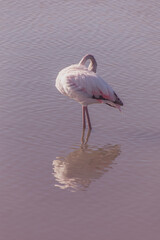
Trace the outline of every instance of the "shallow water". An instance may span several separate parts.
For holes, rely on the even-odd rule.
[[[1,27],[0,42],[1,46],[0,53],[1,58],[0,67],[0,101],[1,105],[0,122],[0,143],[1,153],[0,162],[1,166],[0,171],[0,234],[2,240],[63,239],[102,239],[121,240],[158,239],[160,232],[159,228],[160,216],[159,206],[160,198],[160,185],[159,181],[160,163],[160,117],[159,110],[160,83],[159,79],[160,69],[159,35],[160,27],[160,6],[158,0],[144,1],[129,0],[125,1],[100,1],[88,0],[84,2],[78,1],[33,1],[11,1],[7,0],[0,3],[0,11]],[[88,142],[81,144],[82,131],[81,114],[81,106],[72,100],[60,95],[54,86],[54,82],[59,71],[70,64],[77,63],[87,52],[94,55],[98,63],[98,74],[109,83],[124,102],[124,106],[121,112],[104,105],[91,105],[89,108],[93,129],[88,137]],[[84,140],[87,136],[86,130]]]

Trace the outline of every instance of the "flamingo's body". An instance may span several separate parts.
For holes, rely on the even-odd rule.
[[[56,79],[56,87],[62,94],[66,95],[80,103],[83,107],[83,126],[85,129],[85,113],[86,111],[89,128],[91,129],[91,125],[89,117],[89,115],[87,107],[89,104],[98,103],[104,103],[116,108],[120,108],[123,104],[111,87],[99,76],[96,73],[97,64],[93,56],[91,55],[87,55],[82,58],[82,59],[79,64],[75,64],[65,68],[59,72],[59,73]],[[90,60],[90,64],[88,68],[86,68],[84,64],[89,58]]]

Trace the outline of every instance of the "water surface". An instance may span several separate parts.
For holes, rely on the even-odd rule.
[[[0,228],[1,239],[8,240],[57,239],[80,239],[143,240],[158,239],[160,232],[159,228],[160,216],[159,206],[160,198],[160,185],[159,181],[160,163],[160,116],[159,111],[160,97],[160,54],[159,50],[160,12],[159,0],[143,1],[130,0],[126,1],[102,1],[88,0],[84,2],[71,0],[67,1],[13,1],[7,0],[0,3],[1,32],[0,37],[1,50],[0,75],[0,146],[1,150],[0,165],[0,217],[1,221]],[[93,128],[86,144],[81,144],[82,127],[81,118],[81,106],[72,100],[60,95],[54,86],[55,79],[59,71],[70,64],[77,63],[87,52],[94,55],[98,63],[98,74],[110,84],[124,102],[122,113],[105,105],[93,105],[89,107]]]

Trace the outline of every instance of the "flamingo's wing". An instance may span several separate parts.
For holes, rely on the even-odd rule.
[[[95,73],[91,71],[87,71],[89,70],[83,66],[81,67],[76,65],[72,65],[71,67],[65,69],[59,73],[56,87],[58,88],[61,93],[66,95],[74,99],[82,104],[86,105],[99,102],[100,103],[105,103],[111,106],[116,107],[118,106],[116,105],[123,105],[122,101],[121,101],[111,87],[100,77]]]
[[[122,106],[123,104],[123,103],[119,98],[115,92],[115,90],[114,92],[110,85],[105,82],[102,78],[98,77],[97,80],[97,87],[98,91],[93,92],[93,94],[92,98],[96,99],[111,106],[116,107],[118,105]]]

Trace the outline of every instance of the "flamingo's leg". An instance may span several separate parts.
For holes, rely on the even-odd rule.
[[[81,144],[84,145],[85,141],[84,142],[85,129],[84,127],[82,131]]]
[[[87,135],[85,142],[86,145],[88,141],[90,136],[91,130],[89,127]]]
[[[88,109],[89,108],[85,107],[86,114],[87,116],[88,126],[90,130],[92,129],[89,115]]]
[[[87,128],[86,127],[86,123],[85,116],[86,107],[84,106],[82,106],[82,117],[83,125],[83,129]]]

